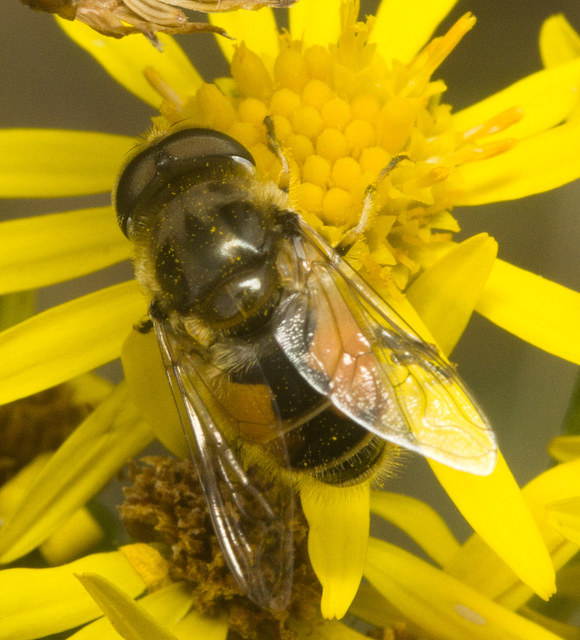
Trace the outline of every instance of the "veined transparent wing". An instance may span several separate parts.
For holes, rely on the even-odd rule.
[[[175,400],[180,413],[185,433],[215,531],[230,569],[240,587],[249,598],[263,608],[282,609],[288,602],[292,585],[293,543],[292,527],[294,496],[292,487],[275,470],[245,469],[241,457],[242,446],[238,447],[226,439],[226,434],[275,431],[276,435],[282,434],[271,399],[260,385],[243,389],[243,407],[237,402],[237,409],[228,406],[228,383],[224,376],[192,350],[184,347],[168,327],[154,319],[155,329]]]
[[[490,474],[496,464],[497,452],[495,437],[486,418],[452,365],[444,359],[435,346],[427,343],[343,260],[306,224],[302,223],[303,235],[294,239],[297,259],[290,277],[297,285],[283,299],[276,313],[275,339],[300,373],[315,389],[329,398],[336,408],[367,429],[389,441],[459,470],[481,475]]]

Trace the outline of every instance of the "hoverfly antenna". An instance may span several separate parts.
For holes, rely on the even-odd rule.
[[[263,121],[266,128],[267,136],[267,145],[269,149],[281,163],[282,169],[278,183],[278,187],[282,190],[287,192],[299,184],[299,172],[295,162],[289,153],[276,136],[274,122],[271,116],[266,116]]]

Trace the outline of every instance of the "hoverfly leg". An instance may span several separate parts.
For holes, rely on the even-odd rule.
[[[134,330],[141,334],[147,334],[152,331],[154,326],[151,318],[145,318],[138,323],[133,326]]]
[[[282,168],[278,182],[278,187],[283,191],[292,194],[297,188],[300,183],[300,171],[289,150],[285,148],[276,135],[274,122],[271,116],[267,116],[263,119],[267,134],[267,145],[269,150],[274,154],[281,164]]]
[[[356,226],[349,230],[335,249],[339,255],[344,256],[350,249],[361,235],[367,230],[369,223],[371,214],[375,208],[378,190],[381,183],[401,161],[410,159],[406,154],[399,154],[392,157],[386,167],[381,170],[375,182],[368,185],[365,191],[359,222]]]

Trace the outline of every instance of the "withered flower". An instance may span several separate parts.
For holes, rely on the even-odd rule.
[[[286,7],[292,4],[294,0],[20,0],[25,4],[35,10],[56,14],[67,20],[77,20],[86,24],[103,35],[119,38],[130,34],[143,33],[159,50],[162,46],[156,36],[158,32],[172,34],[180,33],[211,32],[227,35],[222,28],[203,22],[192,22],[180,8],[201,12],[222,12],[237,9],[255,10],[265,6],[276,7]]]

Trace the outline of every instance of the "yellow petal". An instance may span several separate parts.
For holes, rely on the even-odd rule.
[[[476,205],[515,199],[557,188],[580,177],[580,120],[574,120],[520,141],[515,147],[501,154],[487,159],[466,164],[457,168],[463,183],[462,190],[457,199],[457,204],[468,205]]]
[[[135,543],[119,547],[119,551],[121,551],[141,577],[146,582],[149,591],[154,591],[166,585],[170,582],[169,573],[170,568],[167,560],[154,547],[144,543]]]
[[[497,259],[476,308],[477,311],[496,324],[530,343],[548,352],[576,363],[580,365],[580,294],[548,280]]]
[[[186,586],[179,584],[173,584],[144,598],[138,602],[115,584],[101,575],[94,573],[84,573],[76,576],[107,617],[114,629],[126,640],[178,640],[176,636],[168,629],[169,625],[182,618],[192,605],[193,599]]]
[[[298,633],[298,640],[368,640],[368,636],[362,634],[335,620],[325,621],[322,624],[318,623],[313,625],[311,622],[292,619],[291,624],[292,630]]]
[[[557,569],[563,566],[577,551],[577,545],[570,543],[564,543],[561,534],[555,531],[548,520],[546,511],[547,505],[564,504],[571,500],[576,501],[580,495],[580,459],[558,465],[541,474],[529,483],[523,490],[525,499],[539,524],[546,543],[553,557],[554,563]]]
[[[72,514],[70,518],[59,527],[40,547],[40,552],[48,564],[54,566],[64,564],[84,555],[103,539],[104,533],[102,528],[87,508],[81,508]],[[29,464],[6,482],[0,489],[0,522],[7,522],[18,509],[23,499],[43,468],[50,459],[51,453],[46,453],[38,456]]]
[[[343,618],[359,587],[364,565],[370,523],[369,508],[370,492],[368,482],[351,487],[336,487],[317,482],[304,482],[300,489],[302,507],[309,524],[308,549],[312,566],[323,587],[321,610],[324,618]]]
[[[126,259],[130,256],[130,244],[119,230],[112,207],[101,207],[8,221],[0,224],[0,293],[38,288],[90,273]]]
[[[184,618],[171,628],[172,631],[179,640],[191,640],[195,638],[203,638],[203,640],[226,640],[228,633],[228,619],[226,614],[215,616],[204,615],[192,609]],[[101,640],[97,636],[94,640]]]
[[[349,613],[374,626],[387,628],[392,627],[394,621],[400,619],[401,614],[395,606],[387,600],[369,583],[366,583],[361,585],[356,597],[349,611]],[[414,626],[412,620],[405,621],[405,629],[411,637],[420,637],[422,632],[418,628]]]
[[[298,2],[289,8],[289,22],[290,32],[293,39],[303,40],[306,46],[319,45],[326,47],[330,44],[336,43],[340,32],[340,14],[335,0],[309,0],[305,2]]]
[[[428,632],[436,631],[436,637],[448,640],[489,640],[493,639],[512,640],[558,640],[557,636],[491,601],[473,589],[396,546],[370,537],[365,576],[382,595],[408,618]]]
[[[561,64],[580,56],[580,37],[570,24],[562,14],[551,16],[544,21],[540,33],[540,51],[543,63],[546,68],[550,68]]]
[[[51,453],[47,452],[38,455],[0,488],[0,522],[6,521],[16,510],[22,499],[42,469],[51,457]]]
[[[76,572],[99,571],[100,575],[113,580],[132,596],[136,596],[144,590],[146,585],[121,552],[93,554],[63,566],[47,569],[7,569],[0,572],[0,607],[1,613],[0,640],[28,640],[42,637],[70,629],[102,615],[101,611],[74,576]]]
[[[548,450],[549,454],[556,460],[560,462],[567,462],[580,457],[580,435],[572,435],[570,436],[560,436],[553,439],[549,445]]]
[[[177,457],[185,459],[190,457],[189,447],[185,438],[180,417],[169,386],[163,362],[154,331],[144,334],[132,330],[123,346],[122,353],[123,369],[133,402],[138,411],[151,426],[160,442]]]
[[[543,473],[528,484],[522,491],[525,500],[539,528],[545,544],[551,555],[554,566],[559,569],[577,553],[577,545],[568,541],[549,524],[546,514],[546,505],[556,502],[578,497],[580,493],[580,459],[553,468]],[[447,569],[459,578],[511,609],[518,609],[533,595],[530,589],[521,584],[505,564],[489,549],[476,533],[462,547]]]
[[[577,553],[578,546],[568,541],[549,524],[546,514],[546,505],[556,502],[578,497],[580,493],[580,459],[573,462],[562,464],[543,473],[528,484],[523,490],[523,495],[536,521],[556,569],[559,569]],[[463,545],[453,563],[453,571],[458,577],[509,608],[515,610],[522,606],[533,594],[529,588],[521,584],[501,560],[489,550],[478,535],[474,535]]]
[[[235,48],[239,43],[244,42],[248,48],[259,55],[274,58],[278,52],[278,30],[273,12],[268,6],[256,11],[246,11],[242,10],[208,14],[209,22],[213,25],[223,28],[234,40],[216,34],[216,40],[228,62],[231,62]]]
[[[92,406],[95,406],[104,400],[109,394],[113,390],[114,386],[110,381],[105,379],[94,373],[88,372],[70,380],[68,384],[72,389],[73,393],[72,402],[76,404],[82,404],[86,403]]]
[[[507,564],[520,580],[531,587],[540,597],[547,599],[555,590],[555,576],[550,556],[536,524],[508,467],[500,453],[495,470],[489,476],[477,476],[458,471],[431,461],[429,463],[440,482],[463,515],[480,537]],[[470,567],[462,567],[461,550],[444,569],[492,598],[497,595],[489,583],[497,580],[497,575],[482,566],[480,574],[469,573]]]
[[[23,321],[34,315],[36,304],[36,292],[31,290],[26,291],[20,291],[0,296],[0,332]]]
[[[523,119],[512,125],[508,129],[486,139],[508,136],[512,138],[522,139],[548,129],[562,122],[572,111],[578,102],[580,85],[580,58],[567,63],[535,73],[513,84],[507,88],[453,115],[453,127],[459,131],[467,131],[506,110],[516,107],[523,109]],[[551,96],[548,101],[545,96]]]
[[[397,59],[405,63],[409,62],[415,55],[431,38],[435,30],[456,4],[458,0],[410,0],[405,2],[397,1],[384,1],[380,3],[370,41],[377,43],[378,51],[386,60]]]
[[[43,468],[23,499],[19,508],[0,530],[0,562],[9,562],[27,553],[41,543],[104,486],[109,479],[132,457],[145,447],[154,438],[148,426],[143,423],[128,400],[128,390],[123,382],[71,435]]]
[[[40,545],[40,552],[48,564],[52,566],[64,564],[82,556],[92,549],[105,538],[104,531],[88,509],[82,507],[72,514],[69,519]]]
[[[519,612],[523,616],[529,620],[541,626],[555,634],[559,638],[570,640],[580,640],[580,629],[577,625],[565,623],[555,619],[554,617],[540,613],[535,609],[525,604]],[[559,592],[560,595],[560,587]]]
[[[135,139],[126,136],[70,130],[6,129],[0,132],[0,198],[38,198],[68,196],[107,192],[111,190],[124,157],[135,144]]]
[[[408,299],[429,329],[442,351],[449,355],[465,329],[492,268],[497,252],[497,243],[485,233],[470,238],[456,246],[431,267],[425,270],[410,287],[407,293]]]
[[[161,624],[139,604],[134,601],[131,597],[109,580],[95,573],[84,573],[76,576],[99,607],[105,614],[118,634],[126,640],[176,640],[175,636]]]
[[[181,96],[193,95],[202,82],[201,77],[174,39],[164,33],[158,33],[157,37],[162,46],[162,51],[157,50],[145,37],[138,36],[118,39],[102,36],[84,24],[78,21],[68,21],[57,17],[58,23],[69,37],[96,59],[99,63],[115,80],[142,100],[157,109],[162,101],[160,94],[150,85],[144,74],[147,69],[154,69],[169,86]]]
[[[563,536],[568,540],[574,543],[575,545],[580,546],[580,496],[574,497],[550,503],[546,507],[547,522]]]
[[[123,341],[134,325],[146,312],[145,302],[135,281],[130,281],[79,298],[39,314],[20,324],[0,333],[0,361],[2,365],[0,376],[0,403],[5,403],[37,392],[60,383],[119,357]]]
[[[459,545],[443,519],[428,505],[414,498],[383,491],[372,491],[371,496],[371,512],[396,525],[408,535],[436,562],[440,565],[444,565],[459,550]]]
[[[40,551],[48,564],[53,566],[67,563],[83,555],[94,547],[104,536],[103,530],[91,513],[84,507],[79,509],[50,536],[46,540],[40,547]],[[52,456],[49,452],[38,456],[30,463],[0,487],[0,522],[7,522],[19,508],[23,500],[40,473]]]

